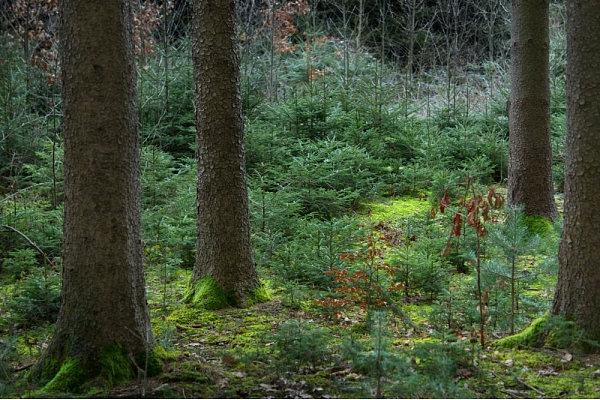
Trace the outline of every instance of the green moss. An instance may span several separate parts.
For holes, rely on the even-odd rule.
[[[537,234],[544,238],[553,232],[553,223],[551,219],[547,217],[539,215],[523,215],[523,221],[528,230],[533,234]]]
[[[522,332],[496,341],[492,343],[492,347],[503,348],[519,348],[524,347],[528,348],[535,347],[541,347],[545,342],[549,332],[548,323],[550,316],[549,311],[542,316],[531,323],[529,327]]]
[[[115,343],[105,347],[100,354],[99,361],[102,376],[106,379],[106,383],[109,388],[126,382],[132,379],[133,375],[132,366],[127,354],[120,344]]]
[[[249,292],[247,300],[249,306],[256,304],[265,303],[273,299],[270,293],[265,284],[261,283],[259,287]]]
[[[202,308],[208,310],[216,310],[226,308],[229,306],[237,307],[237,302],[235,297],[232,293],[228,293],[222,290],[218,285],[215,280],[210,277],[206,276],[201,278],[196,283],[191,283],[184,298],[184,302],[190,303],[195,307]]]
[[[153,353],[155,357],[159,360],[166,361],[175,361],[178,357],[179,353],[174,351],[168,351],[161,346],[155,346],[153,350]]]
[[[41,380],[50,380],[56,376],[61,368],[62,365],[54,358],[43,358],[43,364],[40,370],[39,369]]]
[[[397,198],[385,203],[369,203],[365,204],[365,208],[369,210],[370,219],[374,221],[391,221],[397,219],[395,218],[410,216],[416,213],[428,212],[431,207],[430,202],[411,197],[400,197],[402,198]]]
[[[159,346],[155,346],[149,354],[144,352],[137,357],[137,365],[146,370],[145,377],[152,377],[157,375],[163,371],[163,360],[159,355],[163,353],[157,349],[161,348],[164,353],[164,349]]]
[[[583,335],[581,331],[574,322],[566,320],[563,316],[554,316],[547,312],[542,316],[533,321],[530,326],[521,333],[501,339],[492,343],[492,345],[498,348],[532,348],[546,346],[563,349],[584,350],[585,344],[582,340]]]
[[[58,393],[75,392],[79,390],[86,381],[88,377],[86,374],[84,369],[79,361],[71,359],[64,362],[51,381],[47,383],[41,391],[33,397],[38,397],[38,394],[47,393]]]
[[[83,398],[107,398],[108,396],[108,391],[106,388],[92,387],[84,394]]]
[[[97,358],[88,360],[82,362],[75,359],[68,359],[58,367],[59,363],[53,359],[46,359],[42,371],[44,377],[53,377],[36,395],[78,392],[97,389],[104,390],[130,381],[135,375],[134,366],[128,354],[121,344],[113,343],[104,347]],[[153,376],[162,371],[162,363],[159,356],[153,351],[147,361],[145,353],[135,361],[140,368],[147,368],[146,376]]]
[[[192,325],[210,326],[213,325],[224,317],[213,311],[209,311],[194,307],[188,304],[176,308],[166,319],[167,322],[171,322],[177,325],[186,326],[188,327]]]
[[[206,276],[200,279],[195,283],[190,284],[183,301],[191,304],[195,307],[207,310],[218,310],[230,307],[240,307],[237,296],[232,292],[226,292],[219,287],[215,280],[210,277]],[[252,290],[247,293],[247,304],[248,306],[269,301],[271,297],[265,286],[262,284],[257,288]]]

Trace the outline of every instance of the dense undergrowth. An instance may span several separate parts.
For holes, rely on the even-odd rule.
[[[266,96],[270,64],[266,56],[243,59],[243,87],[252,238],[258,270],[273,300],[244,310],[204,311],[183,305],[181,300],[193,267],[196,230],[193,86],[188,42],[181,40],[140,60],[139,85],[142,149],[143,226],[147,293],[156,343],[166,368],[161,375],[114,388],[111,392],[85,392],[60,395],[176,397],[437,397],[596,397],[598,359],[581,357],[553,347],[508,349],[494,347],[495,340],[520,331],[549,308],[554,293],[560,223],[522,218],[520,211],[502,205],[507,169],[506,67],[500,62],[454,70],[434,68],[410,79],[364,50],[348,65],[342,41],[314,34],[291,51],[275,55],[277,87]],[[29,396],[44,383],[29,380],[27,371],[47,346],[59,308],[62,231],[62,149],[57,86],[26,85],[36,78],[9,43],[1,43],[7,61],[0,64],[4,104],[0,121],[6,133],[0,209],[0,396],[9,397]],[[552,129],[555,186],[560,207],[564,148],[564,37],[557,28],[553,32],[553,72]],[[32,91],[43,89],[46,101],[32,106]]]

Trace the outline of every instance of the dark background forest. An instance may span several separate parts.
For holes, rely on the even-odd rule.
[[[251,235],[256,266],[272,301],[248,309],[200,310],[181,304],[194,265],[196,240],[196,138],[191,40],[191,6],[186,0],[136,2],[135,27],[139,129],[141,140],[142,223],[146,290],[153,331],[165,368],[156,378],[145,377],[107,392],[82,391],[83,396],[218,397],[594,397],[598,390],[598,361],[588,356],[577,357],[554,342],[540,349],[493,347],[496,340],[519,332],[550,309],[556,285],[561,222],[523,215],[522,210],[504,205],[508,172],[508,105],[510,86],[510,8],[507,1],[437,0],[239,0],[237,10]],[[0,394],[4,397],[28,396],[44,384],[27,376],[29,368],[48,346],[60,305],[64,187],[60,66],[57,50],[57,1],[7,0],[0,2],[0,283]],[[550,54],[552,167],[556,201],[561,212],[564,186],[566,33],[564,4],[550,3]],[[467,203],[480,197],[486,201],[485,231],[457,217],[468,214]]]

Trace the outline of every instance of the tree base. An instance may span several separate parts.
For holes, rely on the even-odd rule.
[[[241,308],[255,304],[268,302],[271,298],[263,284],[255,289],[248,291],[244,302],[237,296],[235,292],[227,292],[221,289],[213,278],[206,276],[201,278],[196,282],[190,284],[184,297],[183,301],[189,303],[195,307],[202,308],[208,310],[216,310],[231,307]]]
[[[155,352],[151,352],[148,357],[146,354],[140,354],[134,362],[120,344],[112,344],[105,347],[96,360],[88,359],[81,361],[71,358],[60,363],[55,359],[49,358],[42,361],[41,370],[42,378],[51,379],[44,387],[35,393],[33,397],[44,397],[49,394],[78,393],[110,389],[115,386],[128,382],[136,376],[143,376],[148,377],[156,375],[162,371],[162,363]]]
[[[585,342],[582,340],[583,336],[581,330],[577,328],[574,322],[566,320],[563,316],[554,316],[547,312],[542,316],[535,320],[522,332],[493,342],[492,346],[498,348],[511,348],[515,349],[524,348],[540,348],[545,346],[562,349],[582,350],[585,346]]]

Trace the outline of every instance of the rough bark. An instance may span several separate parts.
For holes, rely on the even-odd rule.
[[[48,378],[53,377],[64,363],[77,361],[77,370],[84,370],[83,379],[103,372],[98,359],[106,348],[119,348],[137,358],[148,351],[152,339],[146,302],[142,262],[139,145],[137,129],[135,60],[133,46],[133,21],[130,1],[110,0],[99,2],[83,0],[62,0],[60,4],[61,29],[60,53],[62,69],[63,128],[65,151],[65,190],[63,276],[60,311],[53,339],[36,369]],[[133,376],[134,366],[130,361],[128,366]]]
[[[600,138],[600,75],[597,70],[600,63],[600,39],[598,35],[598,5],[596,1],[570,0],[567,4],[567,121],[565,179],[564,225],[559,252],[559,277],[552,310],[553,314],[564,315],[573,320],[594,340],[600,341],[600,269],[598,265],[600,258],[600,237],[597,232],[600,225],[600,186],[598,180],[598,174],[600,170]]]
[[[196,262],[192,280],[194,284],[202,278],[210,276],[230,298],[233,305],[244,306],[249,292],[259,287],[259,283],[251,246],[244,150],[244,138],[240,84],[239,57],[235,32],[235,0],[195,0],[194,5],[193,51],[198,151],[198,236]]]
[[[511,91],[509,109],[509,128],[510,132],[509,149],[508,203],[513,206],[524,205],[524,213],[530,215],[541,215],[554,219],[558,216],[553,194],[552,167],[552,155],[550,137],[549,45],[549,0],[512,0],[511,35]]]

